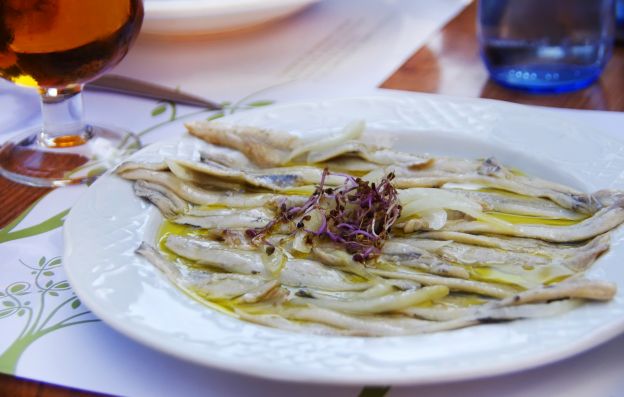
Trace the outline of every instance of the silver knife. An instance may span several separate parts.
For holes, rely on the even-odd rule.
[[[213,102],[200,97],[188,94],[169,88],[135,79],[122,76],[109,74],[101,77],[91,82],[86,84],[86,89],[100,91],[111,92],[160,100],[166,100],[181,104],[202,107],[211,110],[219,110],[223,107]]]

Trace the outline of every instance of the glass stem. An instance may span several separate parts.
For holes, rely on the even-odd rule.
[[[65,147],[81,145],[87,142],[92,134],[91,129],[84,123],[83,110],[82,85],[62,88],[40,88],[41,104],[43,121],[43,125],[40,137],[40,143],[48,147]]]

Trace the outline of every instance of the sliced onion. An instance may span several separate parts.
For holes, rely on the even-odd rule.
[[[431,188],[413,188],[400,191],[398,196],[403,207],[399,222],[408,220],[416,215],[422,217],[427,211],[443,210],[452,210],[459,211],[474,218],[479,221],[487,223],[505,230],[513,230],[514,226],[512,224],[487,214],[483,213],[481,205],[475,201],[450,191]]]
[[[435,230],[439,230],[444,227],[447,221],[447,212],[442,209],[440,210],[429,210],[425,211],[420,214],[422,219],[426,221],[429,229]]]
[[[356,140],[360,138],[365,129],[366,125],[364,120],[355,120],[346,125],[339,133],[330,137],[308,143],[294,149],[289,156],[285,159],[284,163],[289,162],[298,157],[308,152],[321,150],[332,147],[349,140]]]
[[[283,248],[279,247],[274,247],[274,251],[270,255],[265,251],[262,252],[261,257],[262,262],[264,266],[268,273],[272,275],[273,277],[278,278],[288,259],[285,253]]]

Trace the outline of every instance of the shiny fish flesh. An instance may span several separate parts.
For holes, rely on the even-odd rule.
[[[194,159],[166,158],[159,162],[126,162],[117,167],[116,174],[132,183],[136,195],[157,207],[165,219],[157,241],[143,243],[136,251],[182,291],[218,310],[250,322],[291,331],[324,335],[391,336],[437,332],[500,321],[556,316],[588,302],[613,300],[618,288],[611,282],[588,278],[585,273],[610,247],[610,232],[624,222],[624,194],[618,191],[601,191],[591,194],[518,172],[493,158],[482,160],[459,159],[404,153],[365,137],[365,123],[357,120],[322,140],[299,137],[293,133],[208,121],[188,124],[189,132],[207,142]],[[352,177],[376,182],[392,171],[396,176],[392,182],[403,210],[389,237],[375,258],[361,263],[342,247],[328,240],[320,240],[301,230],[321,223],[301,223],[301,217],[275,223],[261,244],[250,237],[293,207],[304,206],[323,178],[324,187],[330,191]],[[323,177],[326,165],[332,172]]]

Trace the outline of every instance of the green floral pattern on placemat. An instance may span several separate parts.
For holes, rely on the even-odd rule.
[[[31,270],[33,278],[31,282],[26,281],[14,282],[4,288],[0,293],[0,319],[16,316],[24,319],[21,332],[13,342],[0,356],[0,372],[15,374],[16,365],[23,352],[35,341],[51,332],[74,325],[100,321],[91,317],[89,310],[83,310],[80,300],[76,297],[67,281],[57,279],[56,270],[61,267],[61,259],[57,257],[49,259],[41,257],[36,264],[27,264],[20,260],[21,264]]]

